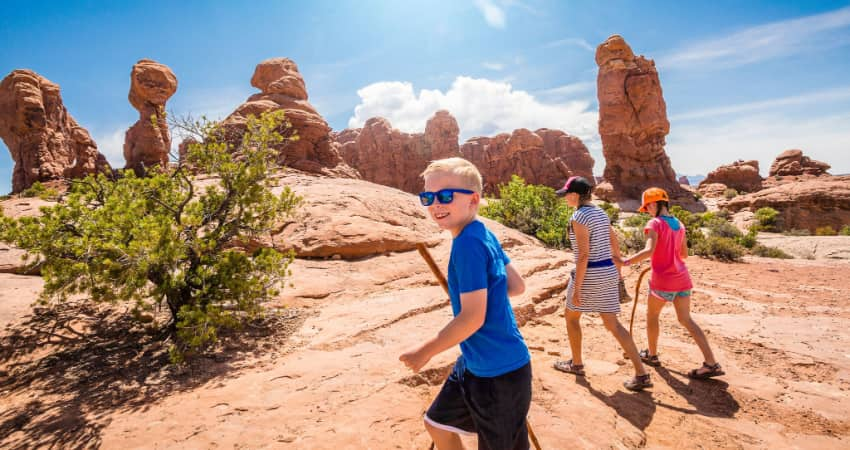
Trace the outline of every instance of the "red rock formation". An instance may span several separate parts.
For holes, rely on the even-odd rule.
[[[837,230],[850,222],[850,176],[827,176],[780,184],[749,194],[736,196],[725,203],[724,207],[734,212],[747,209],[753,212],[762,207],[771,207],[779,211],[784,229],[806,229],[813,231],[822,226],[830,226]]]
[[[148,59],[142,59],[133,66],[130,77],[131,83],[128,97],[132,106],[139,111],[140,119],[126,132],[123,152],[126,162],[125,168],[134,169],[138,175],[144,174],[144,169],[156,166],[164,167],[168,164],[171,139],[166,117],[166,101],[177,91],[177,78],[167,66]]]
[[[389,121],[383,118],[373,118],[368,120],[362,129],[348,130],[335,134],[343,157],[348,165],[357,169],[363,179],[413,193],[421,190],[422,181],[419,176],[430,161],[458,155],[458,136],[459,130],[456,120],[446,111],[438,111],[427,123],[425,133],[405,133],[393,128]]]
[[[354,172],[344,165],[340,166],[342,162],[337,146],[332,141],[328,124],[309,102],[304,81],[295,63],[288,58],[272,58],[258,64],[250,83],[263,92],[251,96],[222,122],[230,141],[238,142],[245,129],[246,120],[249,115],[259,116],[263,112],[282,110],[298,136],[299,140],[287,142],[280,150],[279,162],[286,166],[314,173],[331,173],[351,176]]]
[[[762,189],[762,179],[759,173],[759,163],[755,160],[745,161],[739,160],[731,164],[721,166],[709,173],[705,179],[700,184],[700,188],[715,183],[720,183],[736,190],[741,193],[746,192],[754,192]]]
[[[806,156],[804,156],[802,151],[798,149],[786,150],[777,157],[771,166],[769,173],[769,177],[780,176],[815,176],[828,175],[827,171],[830,167],[829,164],[819,161],[813,160]]]
[[[64,178],[76,178],[109,169],[109,165],[86,130],[78,125],[63,105],[58,85],[30,70],[15,70],[5,77],[0,84],[0,136],[8,147],[15,164],[12,177],[12,192],[17,193],[29,187],[36,181],[42,182]]]
[[[669,159],[664,150],[665,138],[669,131],[669,124],[666,114],[666,107],[654,62],[642,56],[636,57],[621,36],[612,35],[596,49],[596,62],[599,67],[597,82],[599,107],[599,132],[601,136],[606,164],[604,175],[605,182],[595,191],[597,195],[611,201],[622,199],[638,199],[644,189],[653,186],[664,188],[674,198],[685,195],[692,198],[679,185]]]
[[[461,155],[475,164],[483,174],[485,192],[494,194],[498,192],[498,185],[507,183],[513,175],[518,175],[529,183],[556,187],[571,175],[579,175],[593,180],[592,170],[594,161],[581,140],[558,130],[542,129],[532,132],[526,129],[516,129],[512,134],[503,133],[491,138],[485,137],[472,138],[461,146]]]
[[[556,186],[569,176],[580,175],[592,180],[593,159],[581,140],[558,130],[540,129],[534,132],[524,129],[519,129],[510,134],[505,133],[492,137],[474,137],[458,148],[459,129],[455,119],[446,111],[438,111],[427,123],[424,133],[406,133],[393,129],[388,120],[381,118],[370,118],[362,129],[347,130],[333,134],[344,160],[352,167],[356,168],[364,179],[414,193],[421,190],[422,180],[418,177],[430,161],[453,156],[463,156],[477,166],[483,175],[485,192],[496,194],[498,185],[507,183],[514,174],[521,176],[529,183]]]
[[[690,183],[688,178],[686,177],[688,176],[680,176],[678,180],[679,184],[682,185],[686,186],[690,186]]]

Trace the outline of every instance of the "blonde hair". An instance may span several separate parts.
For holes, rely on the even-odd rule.
[[[439,172],[449,173],[460,177],[466,188],[468,188],[476,192],[481,193],[483,189],[483,184],[482,177],[477,167],[467,160],[459,157],[453,157],[432,161],[420,175],[424,178],[431,174]]]

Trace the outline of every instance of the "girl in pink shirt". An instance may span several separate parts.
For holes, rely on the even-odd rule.
[[[669,213],[669,197],[662,188],[650,188],[643,192],[640,212],[647,212],[654,217],[647,224],[644,230],[647,240],[645,248],[630,258],[626,258],[622,263],[627,266],[651,256],[651,266],[650,293],[647,311],[647,333],[649,348],[640,352],[643,362],[656,367],[661,365],[657,352],[659,333],[659,316],[666,303],[673,303],[679,321],[689,332],[704,355],[704,362],[702,366],[689,372],[689,377],[703,379],[724,375],[722,368],[715,358],[703,331],[692,319],[690,313],[690,298],[693,285],[684,260],[688,255],[685,227]]]

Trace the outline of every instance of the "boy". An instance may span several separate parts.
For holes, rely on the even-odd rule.
[[[460,343],[461,354],[443,387],[424,417],[425,426],[439,450],[463,449],[459,434],[478,434],[479,449],[504,450],[529,448],[526,420],[531,398],[531,376],[530,355],[517,326],[508,297],[522,294],[525,288],[523,280],[503,251],[498,239],[476,218],[482,189],[481,175],[474,165],[462,158],[449,158],[432,162],[423,173],[426,190],[420,194],[420,200],[439,227],[450,231],[453,239],[447,279],[454,319],[434,337],[398,358],[416,373],[434,356]]]

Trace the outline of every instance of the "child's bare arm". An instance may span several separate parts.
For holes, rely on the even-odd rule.
[[[525,292],[525,284],[523,278],[512,264],[505,265],[507,276],[507,293],[509,297],[519,296]]]
[[[689,248],[688,250],[687,238],[685,234],[683,234],[682,239],[682,243],[680,253],[680,255],[682,259],[686,259],[688,256]]]
[[[461,343],[478,330],[483,324],[486,316],[487,300],[487,288],[460,294],[461,312],[433,338],[427,341],[419,347],[400,356],[399,360],[413,371],[418,372],[431,358],[444,351]]]
[[[657,233],[653,230],[649,230],[647,234],[647,242],[646,240],[645,248],[633,256],[629,258],[627,258],[628,264],[633,264],[638,262],[651,256],[655,249],[657,242]]]

